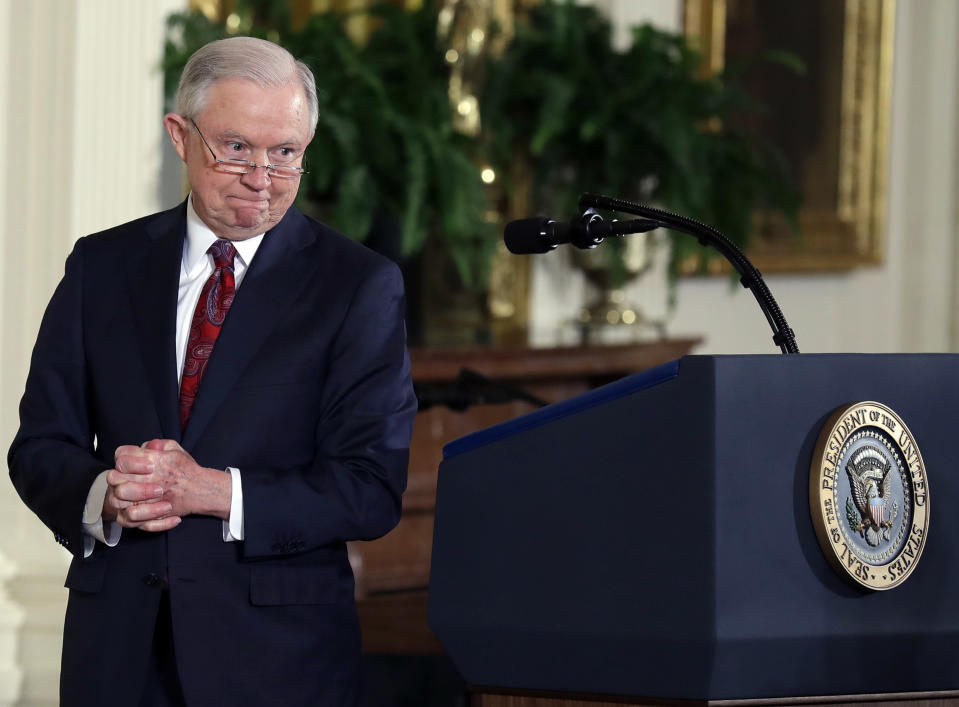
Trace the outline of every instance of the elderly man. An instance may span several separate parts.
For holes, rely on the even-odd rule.
[[[381,536],[398,522],[415,404],[406,356],[401,278],[395,266],[291,208],[319,112],[311,70],[274,44],[249,37],[209,43],[194,54],[181,77],[176,111],[163,119],[172,144],[186,165],[192,193],[181,206],[78,240],[41,325],[20,410],[21,426],[8,455],[11,477],[21,497],[74,555],[65,583],[70,590],[62,652],[62,705],[350,705],[356,701],[360,645],[346,541]]]

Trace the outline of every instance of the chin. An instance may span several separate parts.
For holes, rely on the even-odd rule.
[[[260,228],[264,228],[267,222],[265,219],[257,219],[253,220],[245,219],[238,219],[233,223],[233,228],[247,230],[252,230]]]
[[[249,210],[245,211],[241,211],[234,212],[233,227],[244,229],[252,229],[265,226],[270,223],[269,213],[265,211],[260,212]]]

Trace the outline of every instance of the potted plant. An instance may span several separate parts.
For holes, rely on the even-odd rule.
[[[546,214],[572,214],[580,192],[590,191],[659,205],[715,226],[743,248],[757,226],[756,215],[775,212],[795,222],[798,200],[779,152],[741,129],[740,113],[762,109],[739,81],[745,66],[732,67],[722,75],[707,77],[701,73],[701,58],[684,36],[658,30],[648,25],[633,27],[630,47],[615,49],[609,22],[595,7],[547,0],[533,7],[499,60],[491,65],[482,97],[485,145],[493,163],[502,169],[520,155],[530,166],[528,184],[512,184],[512,190],[527,189],[533,209]],[[607,246],[609,286],[619,286],[627,276],[621,240]],[[694,240],[683,237],[674,240],[669,269],[674,278],[681,263],[699,248]]]

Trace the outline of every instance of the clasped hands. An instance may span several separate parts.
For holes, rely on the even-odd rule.
[[[123,527],[155,532],[167,531],[177,526],[186,515],[203,514],[228,519],[232,492],[231,474],[224,471],[201,466],[174,440],[150,440],[141,446],[125,445],[117,448],[114,455],[115,467],[107,472],[107,491],[104,501],[102,515],[104,521],[117,522]]]

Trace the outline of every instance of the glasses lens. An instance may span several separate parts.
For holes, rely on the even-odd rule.
[[[233,173],[244,174],[252,170],[248,162],[240,160],[218,160],[217,162],[223,171]]]
[[[293,167],[274,166],[270,171],[271,176],[286,179],[293,179],[298,177],[303,173],[299,168]]]

